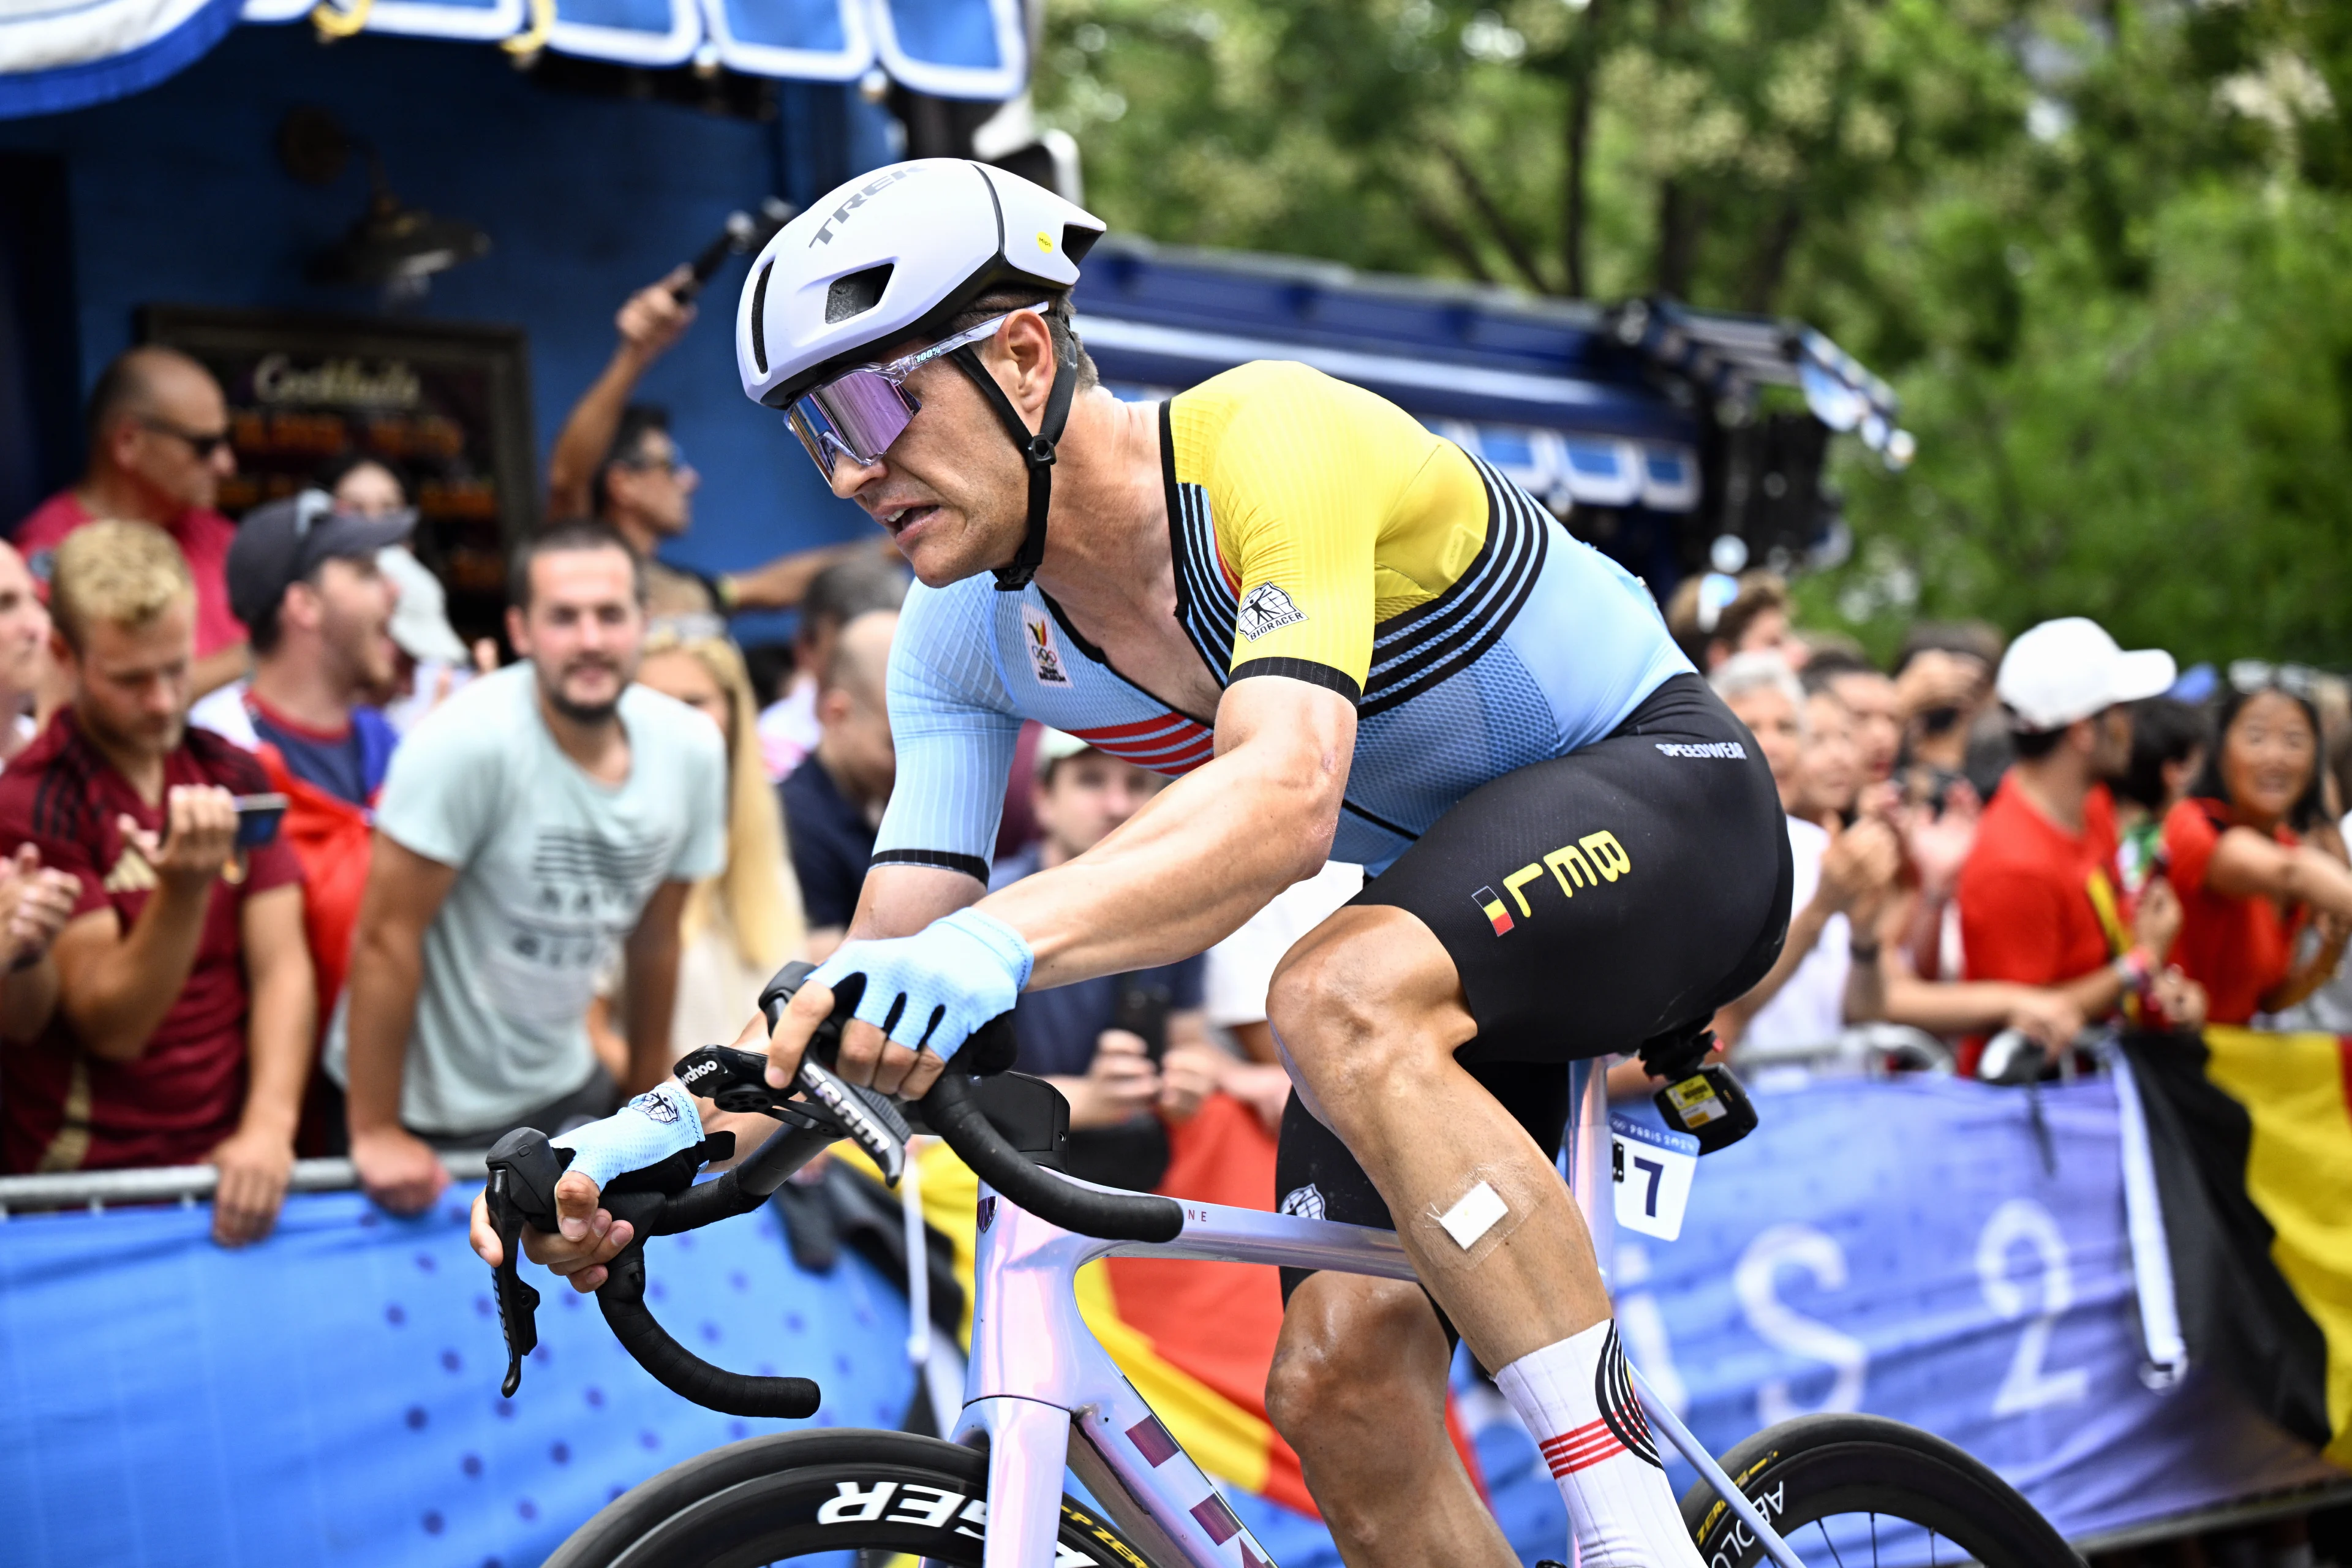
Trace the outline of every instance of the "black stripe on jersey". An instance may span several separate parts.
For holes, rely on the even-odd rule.
[[[1367,716],[1396,707],[1475,662],[1503,635],[1532,590],[1546,560],[1552,518],[1547,510],[1490,466],[1474,458],[1487,492],[1490,525],[1482,548],[1461,577],[1438,596],[1378,626],[1360,712]]]
[[[1353,705],[1361,700],[1361,689],[1350,676],[1330,666],[1315,661],[1290,658],[1262,658],[1244,661],[1232,669],[1228,681],[1260,676],[1280,676],[1308,682],[1341,695]]]
[[[920,849],[894,849],[876,853],[872,858],[872,865],[898,864],[931,867],[961,872],[985,884],[989,879],[990,867],[986,861],[977,857],[945,851]]]
[[[1163,479],[1178,597],[1177,617],[1187,637],[1220,684],[1224,684],[1236,635],[1237,604],[1218,563],[1212,515],[1204,487],[1179,483],[1174,470],[1171,400],[1162,403],[1160,414]]]

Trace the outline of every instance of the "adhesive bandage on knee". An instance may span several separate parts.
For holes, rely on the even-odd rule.
[[[1496,1384],[1533,1435],[1562,1493],[1571,1519],[1580,1568],[1700,1568],[1701,1560],[1681,1517],[1611,1320],[1603,1321],[1504,1366]]]
[[[1448,1269],[1472,1268],[1499,1247],[1536,1208],[1536,1194],[1524,1191],[1511,1171],[1502,1167],[1477,1166],[1469,1173],[1462,1191],[1445,1205],[1431,1205],[1413,1216],[1413,1228],[1421,1255],[1433,1267]]]

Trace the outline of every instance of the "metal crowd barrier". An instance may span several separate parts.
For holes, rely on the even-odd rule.
[[[110,1205],[178,1203],[187,1207],[211,1196],[218,1182],[218,1170],[208,1164],[0,1177],[0,1221],[14,1213],[82,1208],[97,1214]],[[297,1160],[289,1181],[289,1193],[313,1193],[354,1190],[359,1184],[355,1168],[346,1157]],[[443,1152],[442,1163],[457,1184],[478,1183],[485,1178],[487,1151]]]

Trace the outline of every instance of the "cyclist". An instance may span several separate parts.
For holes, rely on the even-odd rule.
[[[736,328],[745,392],[785,416],[832,487],[889,531],[915,571],[887,685],[899,771],[847,943],[814,974],[765,1045],[779,1087],[839,994],[857,996],[838,1058],[847,1077],[913,1098],[1017,992],[1177,961],[1214,942],[1330,857],[1372,872],[1362,894],[1290,950],[1268,1003],[1297,1089],[1283,1125],[1277,1186],[1286,1210],[1400,1230],[1423,1286],[1286,1270],[1286,1318],[1267,1401],[1349,1563],[1513,1562],[1443,1432],[1446,1363],[1456,1327],[1542,1443],[1590,1565],[1697,1564],[1627,1378],[1590,1238],[1553,1166],[1564,1128],[1566,1061],[1696,1034],[1773,963],[1789,916],[1790,869],[1773,781],[1752,739],[1690,669],[1639,582],[1570,535],[1508,479],[1378,397],[1294,363],[1247,363],[1159,405],[1123,404],[1100,386],[1072,328],[1067,293],[1102,223],[1036,185],[977,163],[926,159],[887,167],[834,193],[780,232],[753,266]],[[1019,726],[1029,717],[1178,777],[1118,830],[1072,862],[983,897],[988,854]],[[527,1253],[590,1290],[629,1236],[594,1204],[600,1184],[693,1142],[708,1110],[673,1082],[572,1135],[558,1237],[529,1236]],[[477,1208],[477,1245],[495,1262],[498,1243]]]

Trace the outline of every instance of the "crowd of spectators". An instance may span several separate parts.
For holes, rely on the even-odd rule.
[[[297,1154],[349,1153],[368,1193],[395,1211],[429,1205],[447,1182],[443,1153],[603,1115],[697,1045],[731,1038],[781,963],[828,954],[850,927],[896,771],[884,672],[908,577],[889,552],[859,542],[712,578],[660,559],[691,524],[695,479],[662,410],[630,402],[640,376],[694,319],[667,278],[624,305],[613,362],[566,419],[551,463],[549,518],[513,554],[502,643],[457,634],[441,583],[408,548],[419,519],[395,461],[346,452],[303,490],[228,521],[213,504],[233,466],[225,399],[203,366],[166,349],[135,349],[105,370],[90,399],[89,470],[0,544],[0,1167],[14,1173],[195,1163],[218,1169],[215,1235],[230,1245],[268,1234]],[[1849,638],[1808,629],[1776,576],[1694,577],[1664,608],[1679,643],[1754,736],[1780,791],[1796,875],[1789,939],[1777,964],[1715,1022],[1733,1053],[1801,1058],[1860,1025],[1905,1026],[1946,1042],[1958,1070],[2009,1079],[2061,1065],[2092,1024],[2164,1031],[2216,1023],[2352,1024],[2352,992],[2336,980],[2352,910],[2342,831],[2352,717],[2343,681],[2251,662],[2181,674],[2163,651],[2126,652],[2087,619],[2045,622],[2008,643],[1980,625],[1918,626],[1884,668]],[[1216,1093],[1238,1100],[1271,1140],[1290,1091],[1264,1004],[1280,954],[1362,885],[1358,868],[1331,866],[1194,960],[1023,996],[1013,1017],[1021,1067],[1056,1081],[1071,1102],[1074,1170],[1145,1188],[1168,1166],[1171,1134]],[[996,886],[1082,856],[1147,803],[1161,781],[1076,736],[1031,728],[1009,784]],[[770,690],[726,631],[730,612],[795,605],[798,626]]]

